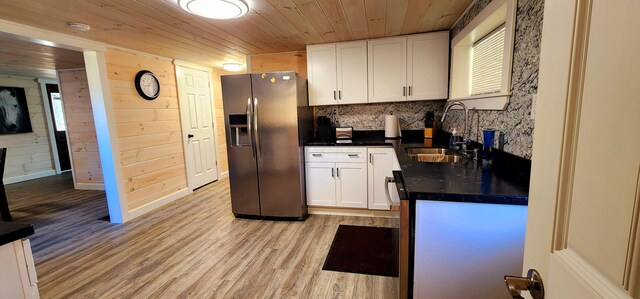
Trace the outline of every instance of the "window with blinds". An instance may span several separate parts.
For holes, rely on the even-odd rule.
[[[502,25],[477,42],[472,47],[472,62],[471,66],[472,70],[471,79],[471,96],[484,95],[498,93],[501,91],[503,61],[504,53],[505,27],[506,26]]]

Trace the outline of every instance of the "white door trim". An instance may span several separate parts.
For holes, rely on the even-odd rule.
[[[185,107],[184,99],[181,95],[180,88],[180,68],[189,68],[207,72],[208,82],[211,96],[212,122],[214,148],[215,152],[217,180],[221,179],[221,175],[219,171],[219,160],[218,153],[216,117],[215,106],[215,102],[212,78],[213,69],[211,68],[191,63],[178,60],[174,60],[175,71],[176,75],[176,83],[178,90],[178,96],[179,106],[181,111],[180,115],[181,125],[183,129],[183,149],[187,174],[187,178],[188,188],[191,190],[195,189],[195,183],[190,175],[192,172],[191,165],[187,162],[192,160],[191,154],[188,148],[188,139],[184,137],[184,128],[189,125],[187,119],[182,116],[184,115],[182,112]]]
[[[46,84],[54,84],[59,85],[59,81],[47,78],[38,78],[37,80],[40,86],[41,93],[43,104],[48,130],[50,142],[51,151],[53,156],[52,158],[54,162],[56,174],[60,174],[62,172],[61,169],[57,144],[55,137],[55,127],[51,113],[51,109],[46,88]]]

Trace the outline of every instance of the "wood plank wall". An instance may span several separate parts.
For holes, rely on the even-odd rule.
[[[218,164],[218,170],[220,175],[228,175],[228,160],[226,144],[226,133],[225,126],[223,105],[221,83],[221,75],[229,74],[227,72],[214,69],[212,73],[212,82],[214,93],[213,95],[214,99],[214,105],[216,116],[216,136]]]
[[[8,147],[4,178],[18,178],[22,176],[35,175],[39,173],[55,171],[51,150],[50,142],[43,105],[42,97],[39,86],[35,79],[29,78],[0,75],[0,86],[9,87],[21,87],[25,89],[26,98],[33,132],[28,133],[5,135],[0,135],[0,147]]]
[[[71,158],[73,163],[72,167],[74,174],[77,189],[94,189],[98,186],[104,187],[104,183],[97,141],[96,132],[87,78],[86,69],[76,69],[72,70],[59,70],[59,80],[64,106],[67,125]]]
[[[106,53],[107,68],[116,125],[116,134],[118,139],[127,205],[129,211],[140,207],[186,188],[187,184],[176,82],[175,69],[172,61],[162,58],[130,53],[110,48]],[[148,101],[140,97],[135,90],[134,81],[135,75],[141,70],[148,70],[154,73],[161,83],[160,95],[156,100]]]
[[[287,71],[295,71],[302,77],[307,78],[307,68],[306,51],[294,51],[296,52],[291,52],[268,54],[253,55],[249,56],[251,67],[250,72],[264,72]]]

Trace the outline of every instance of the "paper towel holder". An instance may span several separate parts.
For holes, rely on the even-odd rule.
[[[391,112],[391,114],[389,115],[385,115],[385,138],[388,139],[395,139],[403,137],[401,131],[400,127],[399,118]]]

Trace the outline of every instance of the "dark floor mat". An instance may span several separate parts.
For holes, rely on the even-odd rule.
[[[322,269],[324,270],[374,275],[394,277],[398,277],[398,229],[394,228],[380,227],[368,227],[362,226],[340,225],[337,231]]]

